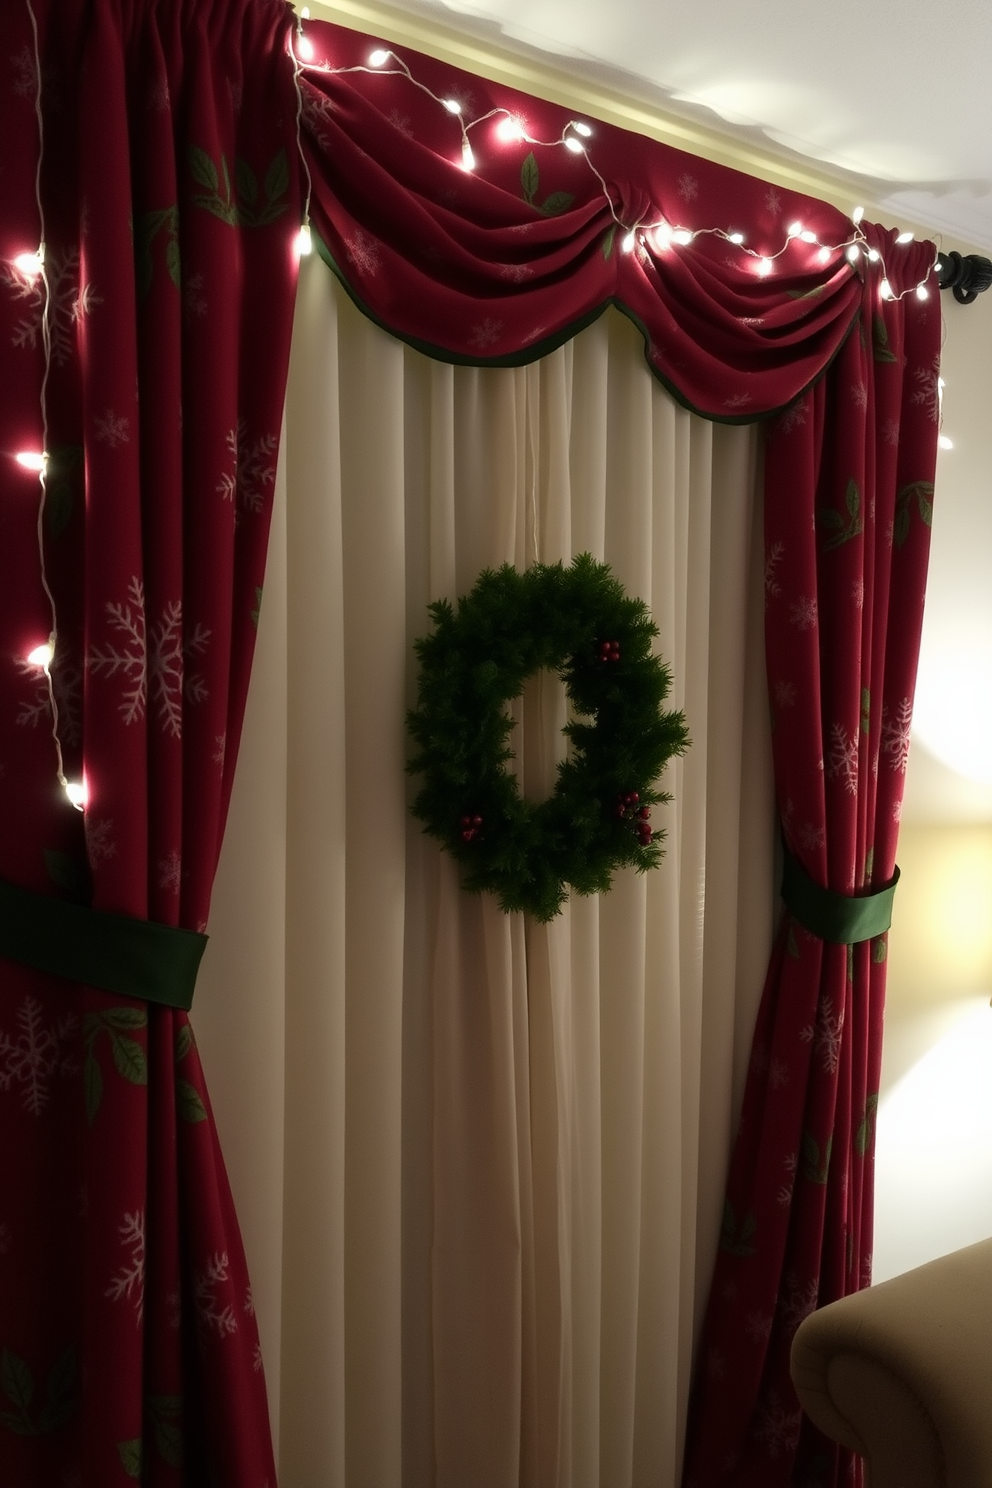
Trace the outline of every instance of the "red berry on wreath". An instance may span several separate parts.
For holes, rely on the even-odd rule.
[[[471,819],[471,825],[477,829],[482,826],[483,820],[482,815],[474,815]]]
[[[638,813],[639,817],[642,821],[646,821],[650,818],[651,810],[649,806],[645,806],[640,808]]]
[[[469,827],[462,830],[461,836],[464,841],[469,842],[476,836],[474,828]]]

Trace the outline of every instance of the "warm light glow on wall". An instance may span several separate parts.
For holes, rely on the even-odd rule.
[[[904,824],[897,853],[902,876],[895,898],[889,953],[889,998],[891,1006],[917,1006],[977,993],[992,996],[992,824],[949,826]]]

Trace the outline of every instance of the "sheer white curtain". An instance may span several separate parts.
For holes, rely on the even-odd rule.
[[[426,360],[362,318],[319,261],[301,277],[280,487],[244,744],[194,1017],[245,1235],[278,1435],[283,1488],[607,1488],[676,1485],[694,1330],[716,1246],[733,1108],[771,938],[772,802],[763,695],[753,430],[712,426],[681,409],[647,373],[637,331],[612,310],[561,350],[527,369],[459,369]],[[428,628],[427,602],[469,590],[483,566],[555,561],[585,550],[610,563],[623,585],[651,605],[693,745],[664,778],[675,800],[654,813],[669,835],[664,867],[646,877],[623,873],[603,899],[573,899],[553,924],[538,927],[461,891],[452,863],[409,815],[404,716],[416,690],[412,640]],[[558,679],[537,678],[517,706],[514,740],[524,790],[540,797],[552,784],[565,708]]]

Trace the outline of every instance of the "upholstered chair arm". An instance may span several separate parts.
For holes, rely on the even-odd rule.
[[[992,1240],[974,1245],[830,1305],[811,1315],[797,1331],[792,1350],[792,1375],[802,1406],[820,1430],[865,1457],[868,1488],[992,1488]]]

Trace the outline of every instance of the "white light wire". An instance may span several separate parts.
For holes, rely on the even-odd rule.
[[[32,28],[35,68],[35,109],[39,140],[35,179],[35,191],[39,223],[40,243],[39,249],[40,271],[44,293],[41,333],[44,363],[40,393],[43,463],[38,475],[41,491],[38,509],[37,530],[41,583],[49,604],[51,616],[51,629],[49,644],[52,655],[42,666],[46,680],[52,723],[52,736],[56,752],[57,780],[76,810],[84,810],[81,801],[73,798],[64,769],[64,761],[59,729],[59,711],[51,668],[57,652],[58,642],[57,610],[54,595],[48,580],[45,554],[44,523],[47,499],[48,431],[47,391],[52,361],[51,332],[51,295],[46,262],[45,219],[42,195],[42,175],[44,151],[44,129],[42,103],[42,70],[38,26],[31,0],[25,0]]]

